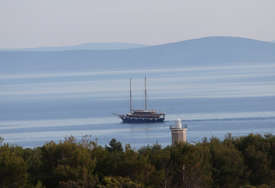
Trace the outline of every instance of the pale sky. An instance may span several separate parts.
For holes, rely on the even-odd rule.
[[[71,45],[92,42],[122,42],[148,44],[159,44],[209,36],[237,36],[250,38],[267,41],[275,40],[275,0],[0,0],[0,48],[21,48],[47,46],[56,46]]]

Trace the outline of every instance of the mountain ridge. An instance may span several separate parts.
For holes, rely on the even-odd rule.
[[[55,72],[78,71],[111,70],[134,69],[171,68],[197,66],[231,65],[233,63],[265,63],[275,62],[275,44],[271,42],[267,42],[244,38],[236,37],[204,37],[206,38],[195,39],[179,42],[139,48],[115,50],[83,50],[44,52],[18,51],[0,52],[0,56],[2,68],[0,72],[5,73],[30,72]]]

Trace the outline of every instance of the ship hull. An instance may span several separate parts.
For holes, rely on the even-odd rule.
[[[135,118],[121,117],[123,123],[155,123],[164,122],[165,118]]]

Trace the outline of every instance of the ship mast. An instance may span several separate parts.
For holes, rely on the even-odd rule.
[[[131,83],[132,79],[130,77],[130,113],[132,113],[132,94]]]
[[[145,88],[144,95],[145,93],[145,97],[144,106],[146,112],[147,109],[147,90],[146,83],[147,79],[146,81],[146,76],[145,74],[144,84]]]

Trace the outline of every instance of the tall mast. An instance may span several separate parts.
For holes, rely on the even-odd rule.
[[[145,93],[145,97],[144,106],[145,110],[147,110],[147,88],[146,83],[147,79],[146,81],[146,74],[145,77],[144,83],[145,89],[144,93],[145,91],[144,95]]]
[[[131,83],[132,79],[130,77],[130,112],[132,112],[132,94]]]

